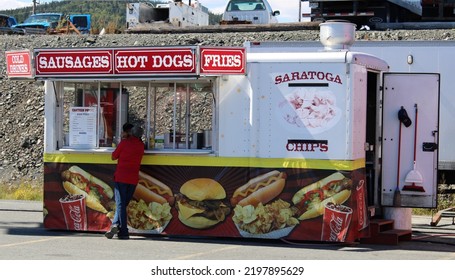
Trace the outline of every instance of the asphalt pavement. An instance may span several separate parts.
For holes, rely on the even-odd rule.
[[[44,229],[43,224],[42,202],[0,200],[0,260],[455,260],[455,227],[451,218],[442,218],[437,226],[430,226],[432,216],[413,216],[413,236],[411,241],[404,241],[396,245],[339,244],[291,243],[279,240],[238,239],[228,238],[210,238],[179,236],[132,236],[130,240],[106,239],[102,233],[57,231]]]

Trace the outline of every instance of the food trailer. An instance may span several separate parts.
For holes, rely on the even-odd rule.
[[[103,232],[109,229],[115,208],[113,193],[113,174],[117,163],[111,159],[111,154],[120,140],[122,125],[127,122],[142,126],[146,132],[143,139],[146,150],[141,164],[140,180],[128,209],[129,228],[132,233],[149,234],[278,239],[326,242],[352,242],[369,235],[369,218],[379,213],[382,206],[380,195],[383,188],[390,188],[392,195],[405,184],[404,175],[389,171],[401,167],[393,157],[401,153],[396,141],[401,123],[396,116],[399,109],[424,100],[431,90],[438,91],[437,76],[431,75],[416,91],[425,91],[423,97],[406,96],[404,104],[395,90],[392,94],[384,93],[383,75],[389,69],[386,62],[374,56],[348,50],[354,39],[355,26],[349,23],[332,22],[321,24],[321,41],[326,48],[315,52],[284,52],[285,42],[270,47],[266,43],[248,42],[240,48],[193,46],[163,47],[130,47],[67,49],[38,49],[27,51],[7,52],[9,78],[32,78],[45,81],[44,214],[44,227],[50,229]],[[431,194],[435,182],[434,169],[418,165],[425,182],[413,182],[419,186],[407,191],[415,196]],[[404,195],[401,202],[386,199],[385,204],[399,208],[409,202]],[[435,134],[424,143],[438,143]],[[419,114],[426,115],[429,109],[419,108]],[[382,168],[385,161],[391,168]],[[398,89],[401,82],[391,86]]]

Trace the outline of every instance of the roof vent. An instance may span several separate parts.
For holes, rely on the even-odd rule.
[[[337,20],[330,20],[320,24],[320,41],[324,46],[325,50],[333,50],[348,49],[354,43],[355,37],[355,31],[356,25],[347,21]]]

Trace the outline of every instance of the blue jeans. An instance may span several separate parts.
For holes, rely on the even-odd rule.
[[[127,220],[127,207],[129,203],[133,196],[134,192],[136,188],[136,185],[129,184],[117,182],[115,182],[114,187],[114,192],[116,205],[116,209],[113,221],[112,223],[114,227],[116,224],[119,228],[119,232],[118,235],[128,235]]]

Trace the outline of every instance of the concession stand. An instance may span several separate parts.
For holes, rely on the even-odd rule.
[[[149,234],[278,239],[331,242],[352,242],[369,235],[369,219],[380,207],[379,178],[382,153],[379,141],[381,112],[378,90],[383,72],[388,70],[388,64],[375,56],[348,51],[355,32],[354,24],[344,23],[339,26],[321,24],[321,38],[326,47],[322,52],[283,52],[284,43],[273,44],[248,42],[242,47],[175,46],[163,47],[128,47],[65,49],[36,49],[32,51],[7,52],[9,69],[32,68],[26,77],[45,81],[44,220],[44,228],[51,229],[102,232],[109,230],[115,207],[113,192],[113,176],[117,161],[111,160],[111,154],[121,139],[122,125],[127,122],[144,127],[145,154],[142,161],[139,189],[128,207],[130,233]],[[330,32],[343,33],[339,42],[323,34],[328,27]],[[24,78],[13,71],[8,70],[9,78]]]

